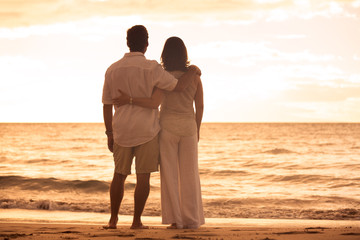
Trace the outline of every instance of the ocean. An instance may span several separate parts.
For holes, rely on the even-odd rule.
[[[203,123],[199,145],[199,165],[205,218],[246,218],[360,220],[360,123]],[[61,211],[99,213],[109,213],[109,186],[113,172],[113,161],[111,153],[107,149],[104,123],[0,123],[0,209],[33,209],[47,211]],[[159,173],[153,173],[151,179],[151,192],[143,216],[161,216]],[[120,211],[121,215],[133,215],[133,193],[135,185],[135,173],[127,178],[125,194]]]

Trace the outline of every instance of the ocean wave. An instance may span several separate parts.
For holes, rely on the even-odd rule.
[[[340,220],[360,220],[360,201],[348,198],[332,198],[317,196],[312,199],[279,199],[263,198],[227,199],[223,198],[214,200],[208,200],[204,202],[204,208],[206,217],[220,217],[243,218],[260,218],[305,219]],[[340,202],[349,207],[338,208],[322,207],[331,202]]]
[[[359,183],[360,179],[358,178],[352,178],[336,177],[329,175],[307,174],[282,175],[268,174],[261,177],[261,181],[265,181],[269,182],[273,184],[302,184],[306,186],[326,186],[328,189],[347,188],[357,189],[360,185]]]
[[[105,204],[99,204],[88,202],[73,202],[57,201],[46,199],[35,200],[33,199],[10,199],[0,199],[0,208],[4,209],[13,208],[22,209],[26,209],[55,210],[73,211],[94,212],[108,212],[108,204],[104,205]]]
[[[78,138],[68,138],[64,139],[64,140],[72,142],[77,141],[83,142],[98,141],[98,138],[92,137],[85,137],[81,138],[82,137]]]
[[[338,178],[334,178],[333,176],[320,175],[312,174],[295,174],[293,175],[267,175],[262,178],[263,180],[267,180],[271,182],[278,182],[282,183],[285,182],[295,184],[313,184],[318,183],[325,184],[337,182],[348,181],[347,179]]]
[[[337,184],[335,185],[330,186],[330,188],[334,189],[338,188],[353,187],[359,187],[359,179],[356,180],[352,183]]]
[[[269,150],[268,150],[261,153],[270,154],[275,154],[273,155],[282,154],[287,154],[296,153],[296,152],[288,150],[289,149],[281,148],[276,148]]]
[[[105,192],[109,191],[109,187],[110,183],[108,182],[96,180],[64,180],[53,178],[33,178],[18,176],[0,176],[0,184],[2,189],[9,189],[18,188],[22,190],[37,191],[57,191],[61,192],[76,191],[87,193]],[[125,189],[133,189],[136,185],[133,183],[125,183]],[[153,189],[158,187],[152,186]]]
[[[334,143],[318,143],[320,144],[315,144],[320,147],[329,146],[333,146],[336,144]]]
[[[247,199],[204,199],[203,203],[204,207],[204,213],[206,218],[212,217],[241,218],[251,218],[302,219],[345,220],[360,220],[360,216],[359,201],[356,201],[358,206],[334,209],[318,207],[328,201],[326,198],[322,199],[305,200],[295,199],[275,199],[253,198]],[[41,199],[37,200],[31,199],[13,199],[5,198],[0,200],[0,209],[16,208],[21,209],[38,209],[46,211],[50,211],[54,210],[61,211],[86,212],[97,212],[108,213],[110,212],[108,200],[104,201],[57,201],[46,199]],[[154,202],[150,200],[147,204],[143,216],[160,216],[160,201]],[[121,204],[120,214],[129,215],[133,215],[133,201],[128,201]],[[355,202],[348,198],[348,201]],[[339,201],[345,201],[344,199]]]
[[[86,212],[110,213],[110,203],[108,198],[103,200],[95,200],[83,199],[83,201],[74,199],[66,201],[60,201],[49,199],[32,199],[20,198],[12,199],[8,198],[0,199],[0,209],[26,209],[33,210],[56,211]],[[148,202],[144,211],[143,216],[160,216],[160,203]],[[119,214],[126,215],[132,215],[134,210],[132,201],[123,201],[120,209]]]
[[[60,164],[58,163],[60,162],[49,159],[31,159],[24,162],[27,164],[36,164],[51,165],[55,165]]]
[[[331,210],[315,209],[296,209],[269,207],[265,208],[253,207],[249,208],[235,207],[229,207],[228,211],[217,212],[213,212],[217,209],[209,208],[205,209],[205,217],[217,217],[240,218],[251,218],[274,219],[302,219],[325,220],[360,220],[360,209],[356,209],[350,208]],[[230,213],[230,209],[233,211]]]
[[[225,176],[240,175],[244,176],[245,175],[249,175],[250,173],[246,171],[238,170],[232,170],[226,169],[228,170],[221,170],[212,172],[212,175],[221,176]]]
[[[303,183],[308,183],[321,182],[325,183],[329,181],[329,180],[333,180],[333,177],[329,176],[325,176],[304,174],[298,174],[296,175],[279,176],[275,176],[273,179],[274,182],[284,182]]]

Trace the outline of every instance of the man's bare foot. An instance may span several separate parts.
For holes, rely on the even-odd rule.
[[[171,224],[171,225],[166,228],[168,229],[177,229],[177,225],[178,224],[175,223]]]
[[[134,224],[134,222],[130,228],[131,229],[149,229],[149,227],[148,226],[144,226],[142,223],[138,224]]]
[[[116,217],[115,219],[111,218],[110,217],[109,223],[107,225],[103,226],[103,229],[117,229],[117,223],[118,219]]]
[[[105,230],[110,229],[117,229],[117,226],[116,225],[114,226],[108,224],[108,225],[103,226],[103,229],[107,229]]]

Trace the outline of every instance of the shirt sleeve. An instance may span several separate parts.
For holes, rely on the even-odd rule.
[[[102,103],[105,104],[112,104],[112,100],[110,84],[110,80],[108,72],[108,70],[105,75],[104,85],[103,88]]]
[[[176,87],[178,81],[174,76],[163,69],[161,65],[157,63],[154,73],[154,86],[158,87],[160,89],[171,91]]]

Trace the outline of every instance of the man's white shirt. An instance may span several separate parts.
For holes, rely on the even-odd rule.
[[[102,100],[103,104],[112,104],[113,98],[120,96],[119,89],[133,98],[150,98],[155,87],[166,90],[171,91],[175,88],[178,80],[172,75],[163,69],[161,65],[156,60],[147,60],[142,52],[131,52],[125,54],[123,58],[111,65],[106,72]],[[125,147],[130,147],[140,145],[151,140],[157,135],[160,130],[159,119],[159,113],[158,109],[153,109],[145,108],[134,105],[127,104],[119,107],[115,107],[115,113],[113,119],[113,129],[114,141],[119,145]]]

